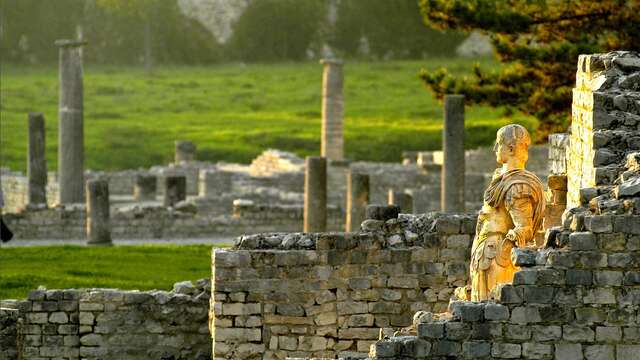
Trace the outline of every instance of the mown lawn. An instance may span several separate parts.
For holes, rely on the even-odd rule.
[[[87,168],[100,170],[145,167],[168,162],[172,159],[174,139],[194,140],[198,147],[198,158],[211,161],[248,162],[266,148],[276,148],[294,152],[302,156],[319,153],[320,121],[321,65],[315,62],[304,63],[248,65],[234,64],[197,67],[159,67],[149,76],[141,68],[85,67],[85,140]],[[427,150],[440,148],[441,104],[432,97],[419,80],[418,73],[421,68],[434,69],[444,66],[459,74],[470,72],[472,61],[445,58],[422,61],[365,62],[348,62],[345,66],[345,120],[346,154],[348,158],[384,161],[399,161],[403,150]],[[58,80],[57,67],[24,67],[2,64],[0,78],[0,165],[24,171],[26,159],[27,113],[33,111],[44,112],[46,120],[48,168],[56,169]],[[485,107],[471,107],[466,110],[467,134],[467,149],[490,144],[498,127],[513,120],[535,128],[535,120],[517,114],[510,118],[503,115],[505,110]],[[486,69],[498,66],[495,61],[485,59],[481,65]]]
[[[95,287],[148,290],[152,289],[171,290],[173,284],[179,281],[209,278],[211,273],[211,245],[145,245],[141,246],[96,247],[64,246],[44,246],[0,248],[0,299],[25,298],[30,290],[42,285],[49,289],[72,288],[91,288]]]

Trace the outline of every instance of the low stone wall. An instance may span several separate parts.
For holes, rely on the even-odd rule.
[[[110,219],[112,238],[120,239],[200,238],[214,236],[234,236],[251,232],[272,232],[301,231],[303,227],[303,207],[299,205],[269,205],[257,204],[250,201],[241,201],[232,214],[210,216],[200,214],[195,207],[185,204],[174,209],[160,206],[132,206],[113,208]],[[16,239],[84,239],[86,235],[86,211],[84,205],[73,205],[73,206],[28,210],[17,213],[4,214],[3,219],[14,234]],[[340,230],[344,228],[344,215],[341,208],[328,207],[327,222],[328,230]]]
[[[410,325],[414,311],[425,309],[440,311],[446,308],[454,287],[466,283],[471,238],[475,228],[475,216],[428,214],[419,216],[405,215],[385,221],[365,220],[359,233],[281,234],[261,234],[241,236],[233,250],[215,249],[212,255],[212,289],[214,293],[210,311],[214,356],[221,359],[281,359],[285,357],[307,357],[364,356],[372,343],[378,339],[380,328],[400,327]]]
[[[189,282],[176,284],[174,292],[154,291],[123,291],[111,289],[63,290],[35,290],[29,293],[28,299],[18,303],[18,310],[0,310],[0,321],[7,318],[2,314],[11,312],[10,321],[18,317],[23,324],[15,333],[13,346],[8,337],[0,337],[0,341],[9,340],[0,353],[7,352],[5,359],[185,359],[211,359],[211,345],[207,321],[210,288],[207,281],[199,281],[196,287]]]

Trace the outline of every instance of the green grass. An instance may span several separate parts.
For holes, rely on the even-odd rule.
[[[194,280],[211,277],[211,245],[145,245],[141,246],[96,247],[64,246],[44,246],[0,248],[0,299],[17,298],[25,298],[30,290],[42,285],[49,289],[74,288],[91,288],[95,287],[148,290],[153,289],[170,290],[175,282],[186,280]]]
[[[233,64],[198,67],[159,67],[149,76],[140,68],[85,67],[85,140],[86,166],[91,169],[106,170],[146,167],[172,161],[174,139],[194,140],[198,147],[198,159],[247,163],[266,148],[276,148],[294,152],[301,156],[320,153],[320,120],[321,66],[315,62],[303,63],[239,65]],[[345,66],[345,124],[346,156],[352,159],[384,161],[399,161],[403,150],[437,150],[441,143],[441,106],[424,87],[418,77],[420,68],[435,69],[445,65],[456,74],[468,73],[472,64],[469,60],[446,59],[433,59],[424,61],[362,62],[348,62]],[[23,67],[3,65],[1,75],[0,164],[18,170],[25,170],[27,138],[27,113],[31,111],[44,112],[46,120],[48,168],[56,169],[58,80],[56,67]],[[502,109],[474,106],[466,109],[467,149],[490,144],[498,127],[513,121],[535,128],[535,120],[518,114],[509,119]],[[486,60],[481,64],[485,69],[500,66],[495,61]]]

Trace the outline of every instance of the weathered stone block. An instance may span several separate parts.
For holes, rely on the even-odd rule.
[[[596,329],[596,341],[601,342],[612,343],[616,343],[621,341],[622,337],[622,332],[620,327],[608,326],[598,326]]]
[[[594,234],[590,232],[574,232],[569,235],[569,243],[568,245],[570,249],[575,251],[594,250],[596,249],[596,238]]]
[[[459,342],[455,342],[451,341],[442,340],[433,343],[432,351],[432,355],[437,356],[456,356],[460,353],[461,349],[461,345]]]
[[[584,360],[582,349],[582,345],[576,344],[561,343],[559,344],[555,344],[555,360]]]
[[[620,286],[622,283],[623,273],[620,271],[614,271],[605,270],[601,271],[594,271],[594,281],[596,285],[603,286]]]
[[[491,354],[491,343],[484,341],[470,341],[462,343],[462,355],[466,358],[480,358],[489,357]]]
[[[636,360],[640,351],[640,345],[626,345],[618,344],[616,347],[616,360]]]
[[[585,345],[584,351],[585,359],[590,360],[608,360],[615,359],[614,354],[614,345]]]
[[[433,339],[438,339],[443,338],[444,334],[445,325],[441,322],[433,322],[429,323],[422,323],[418,324],[417,329],[417,333],[420,338]]]
[[[521,344],[501,343],[493,343],[492,346],[491,356],[499,358],[519,358],[522,353]]]
[[[484,309],[484,315],[485,319],[489,320],[502,321],[509,319],[509,311],[508,307],[500,304],[492,303],[487,303]]]
[[[592,285],[592,273],[590,270],[586,270],[568,269],[566,272],[566,285]]]
[[[574,342],[593,342],[595,338],[595,334],[594,331],[587,327],[582,326],[568,325],[563,325],[563,339],[567,341]]]
[[[553,352],[552,345],[548,344],[530,343],[522,343],[522,354],[525,358],[530,359],[545,359],[550,358]]]

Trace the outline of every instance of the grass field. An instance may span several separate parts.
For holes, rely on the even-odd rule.
[[[85,67],[85,135],[86,167],[98,170],[134,168],[170,162],[173,155],[173,142],[177,139],[192,140],[198,145],[198,159],[215,161],[248,162],[266,148],[276,148],[294,152],[302,156],[318,154],[320,146],[320,118],[321,66],[315,62],[304,63],[255,65],[230,64],[204,67],[159,67],[149,76],[140,68]],[[384,161],[399,161],[402,150],[427,150],[440,148],[441,104],[432,97],[419,80],[418,73],[421,68],[434,69],[444,66],[459,74],[469,72],[472,64],[469,60],[434,59],[430,60],[363,63],[346,63],[345,68],[345,122],[346,154],[348,158]],[[0,165],[24,171],[26,159],[27,113],[33,111],[44,112],[46,120],[48,168],[56,169],[58,80],[56,67],[21,67],[4,64],[1,75]],[[504,110],[473,106],[466,109],[467,149],[490,144],[498,127],[512,120],[534,128],[536,120],[519,115],[509,118],[503,116]],[[493,60],[485,60],[481,65],[485,68],[499,66]]]
[[[175,282],[186,280],[194,280],[211,277],[211,245],[146,245],[144,246],[97,247],[63,246],[47,246],[0,248],[0,299],[25,298],[30,290],[42,285],[49,289],[72,288],[90,288],[95,287],[148,290],[153,289],[170,290]]]

